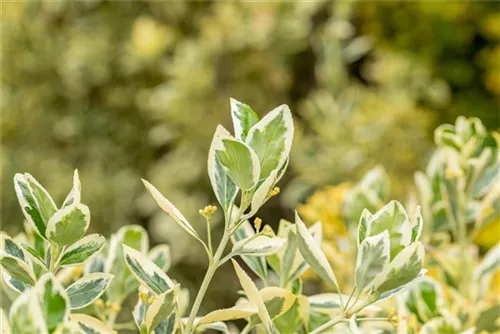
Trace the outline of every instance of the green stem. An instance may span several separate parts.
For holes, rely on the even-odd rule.
[[[188,321],[186,325],[185,332],[187,334],[191,334],[193,331],[193,326],[194,320],[198,312],[207,290],[210,283],[217,269],[224,250],[229,240],[230,235],[228,231],[225,229],[224,234],[212,261],[210,262],[209,267],[206,273],[202,283],[199,291],[197,295],[190,313]]]
[[[250,332],[252,328],[252,327],[249,322],[243,329],[240,333],[241,334],[246,334],[250,333]]]
[[[207,218],[207,240],[210,256],[214,255],[213,254],[212,244],[211,231],[211,223],[210,218]]]

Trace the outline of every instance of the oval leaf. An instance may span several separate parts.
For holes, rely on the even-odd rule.
[[[249,106],[234,99],[230,97],[231,115],[232,119],[236,138],[240,140],[245,140],[248,133],[251,128],[255,124],[259,121],[259,116]]]
[[[216,151],[225,149],[222,142],[223,139],[228,139],[232,138],[228,131],[226,129],[219,125],[216,130],[209,150],[208,159],[208,173],[213,190],[221,206],[225,212],[227,212],[231,203],[233,203],[238,191],[236,184],[231,179],[224,168],[216,157]]]
[[[167,318],[171,314],[173,313],[177,305],[177,296],[175,291],[176,289],[175,287],[156,297],[152,304],[148,308],[145,317],[145,324],[148,331],[149,332],[153,331],[163,319]]]
[[[389,264],[390,256],[390,248],[389,235],[387,231],[384,232],[375,236],[364,239],[361,244],[358,252],[356,266],[356,273],[355,278],[357,291],[360,293],[370,288],[376,276],[385,270]]]
[[[33,290],[28,290],[17,298],[11,306],[9,317],[9,321],[12,333],[35,334],[47,334],[48,331],[42,310],[35,291]]]
[[[212,323],[216,322],[232,320],[237,319],[246,318],[258,312],[258,308],[254,305],[250,303],[240,303],[230,308],[215,310],[204,316],[197,322],[198,327],[200,325]]]
[[[125,245],[123,245],[123,251],[126,264],[132,273],[140,283],[146,286],[157,295],[159,295],[174,287],[173,283],[167,275],[162,270],[143,254],[132,248]]]
[[[66,207],[56,212],[50,219],[47,225],[46,233],[46,237],[53,242],[61,246],[70,245],[82,238],[88,229],[90,222],[90,213],[89,209],[86,205],[79,203],[74,204]]]
[[[36,280],[35,275],[31,267],[27,263],[16,257],[9,255],[2,251],[0,254],[0,264],[4,270],[8,272],[11,277],[29,285],[34,285]]]
[[[72,284],[66,289],[71,305],[71,309],[79,309],[84,307],[90,304],[99,298],[105,291],[114,275],[102,273],[92,273],[78,280]]]
[[[100,251],[104,247],[105,243],[105,239],[102,235],[96,234],[92,234],[85,237],[71,245],[65,250],[60,262],[60,266],[71,266],[84,263],[90,259]]]
[[[240,255],[257,256],[265,256],[273,254],[277,252],[284,244],[284,240],[280,238],[276,237],[269,237],[264,235],[260,235],[255,237],[250,237],[246,239],[241,240],[235,243],[233,247],[233,253]]]
[[[253,188],[258,182],[260,173],[260,167],[259,160],[255,152],[248,146],[244,143],[233,139],[222,139],[222,149],[216,149],[215,153],[218,160],[225,169],[231,180],[243,190],[248,190]]]
[[[70,303],[67,295],[63,287],[51,273],[47,273],[40,278],[35,287],[42,310],[49,332],[52,332],[59,324],[68,320],[70,309]]]
[[[70,321],[77,323],[80,327],[84,334],[93,334],[97,333],[102,334],[114,334],[114,331],[99,320],[95,318],[85,314],[71,314]]]

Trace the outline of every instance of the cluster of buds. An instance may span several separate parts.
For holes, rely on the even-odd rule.
[[[209,205],[204,208],[205,209],[200,209],[198,213],[207,219],[210,219],[213,214],[217,211],[217,207],[212,205]]]

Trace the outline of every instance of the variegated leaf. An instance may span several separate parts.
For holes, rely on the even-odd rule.
[[[167,245],[157,245],[148,252],[148,258],[160,268],[164,271],[166,272],[170,268],[171,262],[170,247]]]
[[[251,203],[251,209],[250,213],[246,214],[246,216],[250,217],[254,215],[263,205],[269,198],[269,194],[275,185],[277,181],[277,176],[278,170],[273,170],[265,180],[259,185],[257,189],[253,195]]]
[[[445,299],[444,294],[439,284],[431,278],[425,278],[413,284],[405,298],[406,306],[410,312],[414,313],[420,321],[424,323],[429,321],[433,318],[438,317],[443,314]]]
[[[288,311],[293,305],[295,303],[296,297],[293,293],[285,289],[277,287],[266,287],[259,291],[259,293],[266,307],[268,313],[271,319],[274,319],[279,317]],[[251,324],[257,324],[261,322],[259,316],[253,315],[250,319]]]
[[[260,180],[266,179],[273,170],[279,169],[285,164],[290,152],[294,133],[294,127],[292,117],[288,106],[281,105],[270,112],[251,128],[246,139],[246,141],[249,145],[256,153],[260,162]]]
[[[249,268],[260,277],[265,280],[267,277],[267,267],[265,259],[261,257],[257,257],[251,256],[240,255],[242,259]],[[241,225],[231,237],[231,240],[234,244],[243,240],[251,237],[255,235],[255,231],[248,220],[245,220]]]
[[[235,260],[232,260],[233,265],[241,285],[247,297],[251,303],[257,306],[258,310],[258,314],[265,328],[268,333],[273,333],[273,325],[262,298],[257,288],[254,283],[251,279],[239,265]]]
[[[480,263],[475,269],[474,274],[475,279],[481,279],[487,276],[493,275],[500,267],[500,244],[497,245],[488,251],[488,252]]]
[[[47,265],[46,267],[45,261],[41,256],[34,248],[29,245],[25,244],[22,244],[22,248],[31,260],[32,262],[37,264],[38,265],[44,270],[48,270]]]
[[[73,186],[71,190],[65,199],[62,205],[62,208],[69,206],[73,204],[80,203],[81,199],[81,183],[79,177],[78,170],[74,170],[73,182]]]
[[[368,237],[362,241],[358,251],[356,266],[356,274],[355,276],[356,288],[359,293],[369,289],[372,286],[374,278],[386,269],[389,264],[390,256],[390,248],[389,235],[387,231],[374,236]]]
[[[274,320],[278,333],[299,333],[301,328],[308,328],[310,310],[309,309],[309,304],[307,298],[304,296],[300,295],[296,297],[295,302],[289,310],[279,317]]]
[[[153,198],[164,212],[165,212],[188,233],[200,241],[200,238],[198,234],[187,220],[177,208],[156,189],[152,184],[147,181],[143,179],[143,182],[146,188]]]
[[[374,287],[377,292],[381,294],[381,298],[387,297],[387,293],[391,292],[391,295],[393,295],[392,291],[400,292],[399,287],[406,287],[406,284],[418,277],[422,270],[424,255],[424,246],[419,242],[415,242],[403,250],[392,260],[387,268],[374,279]]]
[[[231,179],[224,168],[216,157],[216,151],[224,149],[222,139],[231,139],[232,137],[226,129],[219,125],[216,130],[209,150],[208,159],[208,173],[213,190],[221,206],[225,212],[227,212],[231,203],[233,203],[238,191],[236,184]]]
[[[298,247],[301,254],[304,259],[321,278],[333,286],[340,294],[340,290],[336,279],[332,269],[325,255],[318,244],[309,232],[299,216],[297,212],[295,216],[296,217],[297,241]]]
[[[112,328],[107,327],[104,323],[97,319],[91,316],[84,314],[71,314],[70,319],[73,322],[77,323],[81,329],[84,334],[115,334]]]
[[[250,303],[240,303],[230,308],[215,310],[202,317],[197,323],[198,326],[206,324],[237,319],[246,318],[258,312],[258,307]]]
[[[34,285],[36,280],[35,275],[31,267],[25,262],[18,258],[8,254],[3,251],[0,251],[0,265],[4,270],[8,272],[10,276],[26,284],[30,285]]]
[[[362,241],[366,238],[367,234],[367,228],[368,220],[369,222],[372,218],[372,217],[371,213],[366,209],[364,209],[361,215],[360,220],[358,226],[358,237],[357,235],[358,246],[360,245]]]
[[[95,255],[104,247],[105,243],[105,239],[102,235],[96,234],[91,234],[79,240],[65,249],[60,262],[60,265],[64,267],[68,266],[72,266],[83,263],[91,259]]]
[[[152,304],[148,308],[145,317],[145,325],[148,331],[148,332],[152,332],[158,325],[162,320],[166,318],[174,312],[174,310],[177,306],[177,301],[176,286],[157,296],[154,300]]]
[[[423,229],[423,218],[421,212],[421,207],[419,206],[418,205],[415,211],[414,220],[415,218],[414,224],[412,227],[412,231],[411,242],[413,242],[418,241],[422,233]]]
[[[125,261],[131,272],[140,283],[146,286],[157,295],[159,295],[171,289],[174,285],[170,278],[157,266],[143,254],[132,248],[125,245],[123,245],[123,250]]]
[[[70,309],[70,303],[66,292],[62,286],[52,273],[47,273],[40,278],[36,284],[35,288],[42,310],[49,332],[51,332],[61,323],[63,323],[68,320]]]
[[[276,237],[270,237],[263,235],[259,235],[257,236],[252,236],[246,239],[241,240],[235,243],[232,250],[233,254],[252,256],[265,256],[273,254],[277,252],[284,244],[284,240],[280,238]]]
[[[46,233],[46,237],[53,242],[61,246],[64,246],[72,244],[79,240],[85,235],[90,223],[90,213],[89,209],[86,205],[79,203],[73,204],[57,211],[50,219],[47,225]]]
[[[110,282],[114,276],[110,274],[100,273],[93,273],[83,277],[72,284],[66,289],[71,305],[71,309],[79,309],[85,307],[90,304],[96,300],[104,293]]]
[[[235,135],[237,139],[244,141],[251,127],[259,121],[259,116],[248,105],[231,98],[230,101],[231,111],[231,115],[233,123]]]
[[[213,330],[221,332],[225,334],[230,334],[230,332],[228,326],[223,322],[212,322],[214,323],[204,324],[200,325],[196,327],[196,333],[204,333],[208,330]]]
[[[259,182],[260,168],[259,159],[254,150],[244,143],[233,139],[222,139],[222,149],[216,149],[215,154],[218,160],[225,169],[230,178],[237,186],[243,190],[250,190]]]
[[[50,218],[57,210],[56,205],[46,190],[30,175],[26,173],[25,175],[17,174],[14,177],[14,186],[19,203],[26,219],[35,229],[39,235],[45,238],[46,226]]]
[[[49,333],[44,316],[43,312],[37,297],[36,291],[31,289],[20,295],[14,302],[11,307],[9,315],[9,321],[12,333],[33,334],[47,334]]]

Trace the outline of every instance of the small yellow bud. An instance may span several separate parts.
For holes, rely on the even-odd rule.
[[[156,297],[157,296],[153,296],[151,297],[147,300],[146,304],[150,305],[151,304],[155,301]]]
[[[280,192],[280,188],[278,187],[274,187],[269,194],[269,197],[272,197],[278,195]]]
[[[217,211],[217,207],[212,205],[208,205],[203,209],[199,210],[199,214],[203,216],[208,219]]]
[[[264,235],[271,237],[274,237],[275,235],[274,231],[273,230],[269,225],[265,225],[263,228],[261,233]]]
[[[111,306],[111,310],[117,313],[121,310],[121,306],[120,305],[116,303],[112,303]]]
[[[255,218],[254,222],[254,226],[257,232],[259,232],[262,224],[262,219],[258,217],[256,218]]]
[[[102,299],[99,299],[95,301],[96,305],[97,306],[100,308],[104,308],[104,303]]]

